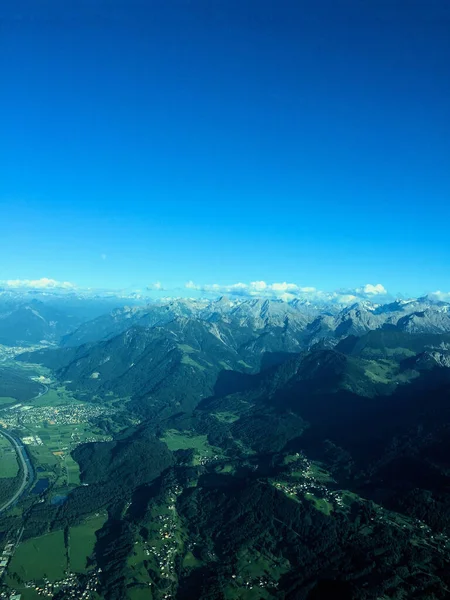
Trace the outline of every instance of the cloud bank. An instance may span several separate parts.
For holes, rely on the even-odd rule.
[[[358,293],[368,295],[386,295],[387,291],[382,284],[378,284],[374,285],[370,284],[366,284],[365,286],[361,288],[357,288],[355,291]]]
[[[429,298],[435,301],[448,302],[450,302],[450,292],[435,291],[437,292],[428,293],[428,298]]]
[[[225,285],[215,283],[198,285],[192,281],[188,281],[185,285],[186,289],[206,294],[227,295],[241,297],[262,297],[287,301],[298,299],[317,301],[332,301],[339,303],[346,304],[364,299],[377,300],[388,296],[388,292],[382,284],[369,284],[353,289],[347,289],[330,292],[318,290],[314,287],[300,286],[298,284],[285,282],[273,283],[267,283],[264,281],[255,281],[247,284],[241,282]]]
[[[66,281],[62,282],[53,279],[47,278],[40,278],[42,279],[30,280],[26,279],[22,280],[19,279],[2,281],[1,285],[12,289],[17,288],[40,289],[74,289],[76,288],[75,284]]]

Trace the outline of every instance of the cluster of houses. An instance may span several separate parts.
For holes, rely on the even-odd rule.
[[[14,552],[15,545],[11,542],[7,542],[7,543],[4,548],[0,557],[0,578],[2,577],[12,556]]]
[[[22,437],[22,441],[25,445],[42,446],[43,444],[42,439],[37,435],[33,435],[35,436],[26,436]]]
[[[33,589],[40,597],[53,598],[55,593],[62,590],[64,591],[64,597],[68,599],[85,600],[89,600],[98,588],[99,584],[99,576],[101,569],[94,570],[81,584],[76,573],[67,573],[64,579],[52,582],[46,578],[39,582],[29,581],[24,584],[25,588]],[[20,600],[21,595],[13,591],[8,600]],[[8,598],[8,596],[0,596],[0,598]]]

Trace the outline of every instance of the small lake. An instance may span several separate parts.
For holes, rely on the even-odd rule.
[[[56,505],[59,506],[65,503],[68,497],[66,496],[68,495],[56,495],[52,497],[51,502],[52,505]]]
[[[39,495],[45,491],[49,486],[49,479],[47,478],[43,478],[38,480],[31,492],[31,493],[35,495]]]

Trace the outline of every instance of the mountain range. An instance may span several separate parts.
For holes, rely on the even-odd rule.
[[[288,356],[311,349],[330,348],[373,331],[387,338],[404,333],[432,335],[450,332],[450,305],[443,303],[435,303],[425,298],[408,302],[403,301],[377,306],[366,302],[339,309],[335,306],[326,308],[298,302],[289,303],[261,299],[233,301],[223,297],[215,301],[195,301],[183,299],[141,306],[119,308],[88,321],[61,338],[60,347],[21,354],[19,360],[38,362],[57,371],[58,377],[72,389],[101,398],[112,393],[120,397],[130,397],[144,410],[156,410],[161,408],[193,406],[202,398],[214,394],[216,386],[231,385],[238,376],[257,372],[284,361]]]
[[[289,302],[263,299],[231,300],[224,297],[214,301],[181,299],[155,303],[146,306],[126,307],[101,316],[81,326],[75,331],[63,339],[63,345],[79,345],[83,343],[110,338],[133,325],[148,327],[165,324],[179,316],[194,317],[202,321],[227,323],[235,327],[247,327],[259,332],[271,327],[278,327],[287,330],[302,344],[311,344],[328,337],[339,339],[351,334],[358,335],[370,330],[393,327],[410,332],[435,332],[450,331],[450,304],[442,302],[437,302],[426,297],[415,300],[394,302],[389,304],[379,305],[366,301],[342,307],[334,304],[314,304],[296,300]]]
[[[101,570],[99,591],[105,600],[136,599],[151,583],[153,599],[204,600],[248,599],[305,600],[323,599],[364,600],[446,600],[450,586],[450,305],[430,298],[375,304],[366,300],[345,306],[298,301],[286,302],[265,299],[235,300],[224,297],[214,300],[179,299],[110,308],[90,319],[78,313],[76,325],[63,310],[49,343],[17,353],[16,368],[48,369],[60,393],[104,413],[89,423],[108,438],[77,445],[70,455],[80,468],[81,485],[72,484],[62,505],[31,503],[25,520],[24,539],[55,531],[66,531],[99,513],[108,515],[98,534],[92,560]],[[31,306],[39,312],[62,310],[48,303]],[[28,315],[29,302],[14,309]],[[171,546],[163,562],[159,553]]]

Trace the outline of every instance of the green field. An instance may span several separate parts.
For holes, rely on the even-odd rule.
[[[14,478],[17,474],[19,470],[16,453],[13,447],[7,438],[0,434],[0,478]]]
[[[15,403],[18,401],[14,398],[10,397],[0,397],[0,406],[5,405],[5,406],[14,403]]]
[[[220,465],[218,465],[215,469],[217,473],[224,474],[230,473],[231,474],[235,473],[235,468],[232,464],[228,463]]]
[[[342,490],[341,492],[342,500],[345,506],[350,506],[354,502],[359,502],[361,501],[361,497],[354,493],[350,491],[346,490]]]
[[[132,551],[127,560],[129,566],[134,568],[140,566],[146,558],[145,550],[144,546],[142,542],[138,541],[133,547]],[[147,571],[144,569],[145,576],[140,578],[138,577],[142,582],[148,580]],[[135,578],[137,573],[134,573]]]
[[[177,554],[182,551],[184,544],[184,534],[176,512],[168,507],[174,501],[167,499],[168,504],[164,503],[152,506],[146,526],[147,533],[144,540],[139,534],[127,559],[128,569],[127,577],[132,593],[128,592],[128,598],[143,598],[145,593],[147,598],[151,598],[151,592],[152,586],[148,585],[151,580],[148,569],[154,570],[163,574],[165,565],[162,569],[153,552],[149,552],[149,547],[154,547],[159,552],[165,553],[165,563],[168,559],[167,549],[169,548]],[[163,539],[158,531],[163,524],[158,520],[162,516],[169,517],[171,525],[171,537],[170,539]],[[176,574],[172,573],[169,578],[171,582],[176,581]],[[172,525],[176,525],[174,531]]]
[[[74,445],[79,443],[83,443],[104,434],[87,423],[81,423],[77,424],[57,425],[52,424],[48,424],[44,426],[28,426],[28,429],[40,437],[47,448],[52,452],[62,452],[65,454],[69,454]]]
[[[256,586],[252,589],[247,589],[240,587],[234,587],[234,589],[230,586],[224,591],[224,596],[225,600],[268,600],[274,597],[265,590],[259,588],[259,586]]]
[[[184,557],[183,562],[182,564],[183,568],[196,568],[202,566],[204,563],[195,557],[192,553],[193,552],[187,552]]]
[[[66,470],[67,480],[67,485],[80,485],[80,468],[77,462],[69,455],[64,455],[64,466]]]
[[[392,361],[388,360],[380,359],[378,360],[367,360],[364,362],[366,375],[375,382],[385,384],[392,384],[393,382],[402,383],[407,383],[418,375],[412,370],[402,371],[395,360]],[[405,357],[414,356],[415,354],[405,350]]]
[[[64,543],[64,536],[63,531],[57,531],[21,543],[15,553],[10,563],[8,570],[8,575],[10,579],[14,573],[20,577],[23,581],[34,580],[40,580],[46,577],[51,581],[56,581],[63,578],[67,567],[66,551]]]
[[[31,588],[21,588],[18,586],[15,587],[19,587],[19,591],[21,595],[21,600],[41,600],[42,596],[38,594],[39,593],[35,590]]]
[[[247,363],[243,360],[239,360],[238,363],[239,364],[240,364],[244,367],[250,369],[252,369],[252,366]]]
[[[312,462],[310,466],[309,472],[315,480],[319,482],[324,484],[334,482],[334,480],[331,476],[328,471],[323,468],[320,464],[316,462]]]
[[[232,423],[238,420],[239,420],[240,416],[235,414],[231,412],[223,411],[225,412],[221,412],[213,413],[213,416],[217,418],[219,421],[227,423]]]
[[[235,581],[225,588],[224,597],[228,600],[264,600],[274,597],[268,591],[258,585],[258,581],[262,578],[279,579],[289,568],[289,564],[285,559],[275,562],[271,556],[261,553],[253,548],[239,553],[237,557],[236,571],[237,577]],[[251,582],[252,589],[244,585],[247,581]]]
[[[182,432],[171,429],[172,430],[167,430],[161,440],[165,442],[170,450],[173,451],[183,449],[194,449],[203,455],[208,455],[213,453],[213,449],[209,444],[207,440],[207,435],[194,435],[188,431]]]
[[[150,586],[144,587],[138,587],[132,588],[127,591],[127,596],[129,600],[152,600],[153,596]]]
[[[93,436],[87,425],[83,424],[81,425],[50,425],[44,428],[38,427],[30,427],[33,433],[38,435],[41,439],[44,445],[42,446],[29,446],[30,453],[33,457],[38,465],[42,467],[47,471],[60,472],[62,480],[60,485],[80,485],[80,475],[79,466],[70,454],[75,442]],[[58,455],[54,453],[63,453]]]
[[[319,498],[310,493],[306,493],[305,498],[313,503],[315,508],[323,513],[328,516],[330,515],[333,510],[332,504],[325,499]]]
[[[284,465],[288,465],[299,461],[303,458],[300,454],[296,453],[297,454],[289,454],[285,455],[283,459],[283,463]]]
[[[49,387],[47,392],[39,397],[32,400],[32,405],[36,407],[43,406],[58,406],[81,403],[73,397],[72,393],[67,390],[64,386],[56,386],[54,387]]]
[[[188,353],[188,354],[197,352],[199,352],[192,347],[192,346],[185,344],[178,344],[178,348],[184,352],[184,353]]]
[[[107,514],[102,514],[89,518],[81,524],[70,528],[69,538],[70,556],[70,566],[72,571],[79,573],[83,573],[87,571],[86,565],[88,557],[92,555],[96,541],[96,531],[102,528],[107,518]]]
[[[88,423],[56,424],[50,421],[38,421],[34,424],[28,424],[24,435],[35,435],[41,438],[43,445],[29,445],[28,450],[35,468],[41,467],[43,471],[38,470],[38,478],[48,478],[53,492],[66,493],[72,488],[80,485],[80,469],[78,464],[71,455],[72,450],[79,444],[104,438],[104,432]],[[65,394],[56,390],[51,390],[52,394]],[[42,397],[42,403],[44,406],[44,399],[49,399],[47,394]]]
[[[205,367],[197,362],[188,355],[186,354],[181,358],[181,363],[187,365],[191,366],[199,370],[204,371],[205,371]]]
[[[132,551],[127,560],[128,568],[128,576],[130,583],[132,586],[128,592],[128,598],[132,598],[137,600],[141,598],[152,598],[151,590],[151,586],[148,585],[151,580],[144,562],[149,560],[153,562],[153,557],[148,556],[145,552],[144,544],[142,540],[140,540],[133,545]],[[155,569],[159,568],[154,564]]]
[[[46,471],[54,471],[59,465],[61,461],[58,457],[54,456],[51,450],[45,446],[31,446],[31,445],[27,448],[34,461]]]

